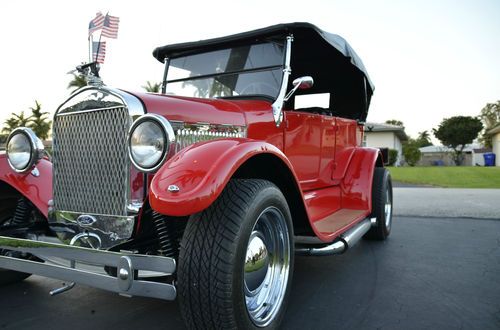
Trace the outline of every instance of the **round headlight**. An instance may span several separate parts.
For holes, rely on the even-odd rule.
[[[44,147],[41,141],[30,128],[21,127],[12,131],[7,140],[7,150],[8,162],[13,170],[19,173],[23,173],[30,170],[43,156]]]
[[[137,119],[133,124],[130,130],[129,137],[129,152],[130,158],[135,167],[144,172],[151,172],[155,171],[163,164],[169,152],[169,147],[174,138],[173,130],[168,120],[161,116],[153,114],[146,114]]]

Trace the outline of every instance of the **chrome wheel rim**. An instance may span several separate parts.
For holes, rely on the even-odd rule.
[[[270,324],[274,320],[280,309],[285,295],[289,277],[290,259],[290,243],[288,227],[285,218],[280,210],[275,207],[267,207],[259,216],[250,235],[247,249],[244,267],[244,286],[246,307],[251,320],[258,327],[264,327]]]
[[[391,189],[389,185],[388,186],[386,192],[385,204],[384,206],[385,220],[385,224],[387,229],[390,229],[391,225],[392,217],[392,200]]]

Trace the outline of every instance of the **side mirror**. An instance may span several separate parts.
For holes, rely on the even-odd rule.
[[[285,96],[284,101],[288,101],[289,98],[295,93],[297,89],[307,89],[311,88],[314,84],[314,79],[310,76],[303,76],[298,78],[293,81],[294,88]]]

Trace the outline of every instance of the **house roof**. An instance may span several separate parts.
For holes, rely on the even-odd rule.
[[[405,132],[403,126],[399,126],[390,124],[380,123],[367,122],[364,127],[364,131],[373,133],[380,132],[393,132],[401,141],[405,141],[409,139]]]
[[[434,146],[436,145],[430,145],[432,146],[428,146],[420,148],[418,149],[423,153],[440,153],[453,152],[453,149],[440,145]],[[467,144],[463,151],[466,152],[484,153],[485,148],[481,148],[479,145],[469,144],[468,146]]]
[[[483,147],[479,148],[473,148],[473,152],[476,153],[487,153],[492,152],[492,149],[490,148]]]
[[[489,136],[490,135],[493,135],[499,133],[500,133],[500,124],[491,129],[487,132]]]
[[[430,145],[432,146],[428,146],[420,148],[419,149],[421,153],[442,153],[451,152],[454,150],[445,146],[440,145],[436,146],[434,145]]]

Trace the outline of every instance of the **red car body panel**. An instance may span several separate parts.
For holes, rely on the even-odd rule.
[[[264,101],[204,100],[149,94],[139,94],[149,112],[160,114],[172,120],[182,120],[186,122],[206,122],[209,117],[211,123],[247,126],[247,139],[227,139],[195,144],[183,150],[167,162],[153,178],[150,188],[149,202],[156,211],[175,216],[184,216],[201,211],[215,201],[231,177],[246,160],[260,153],[271,153],[286,164],[297,180],[312,229],[321,240],[328,242],[367,216],[371,210],[371,188],[373,172],[379,150],[359,147],[362,139],[362,128],[353,120],[298,111],[285,111],[283,124],[276,128],[270,103]],[[177,185],[181,191],[174,193],[167,190],[169,185]]]
[[[284,111],[284,121],[278,128],[275,123],[270,102],[260,100],[243,100],[201,99],[154,94],[134,93],[140,98],[148,112],[165,116],[168,120],[189,123],[206,123],[246,127],[247,137],[238,139],[222,139],[193,144],[174,155],[149,181],[149,202],[152,208],[161,213],[174,216],[186,216],[203,210],[215,201],[238,168],[253,156],[264,153],[271,154],[283,162],[295,179],[303,200],[310,225],[315,234],[324,242],[329,242],[369,214],[371,210],[371,189],[373,170],[379,156],[378,150],[359,147],[362,137],[361,127],[353,120],[298,111]],[[41,176],[35,177],[29,173],[21,175],[11,171],[4,154],[0,155],[0,179],[17,189],[47,216],[48,202],[52,196],[52,164],[47,160],[42,160],[37,166]],[[142,175],[134,175],[132,191],[142,191]],[[181,189],[177,192],[167,191],[170,185],[176,185]]]
[[[35,176],[29,172],[22,174],[17,173],[12,170],[8,163],[6,154],[0,154],[0,180],[6,183],[15,189],[34,204],[42,214],[46,217],[48,216],[48,203],[52,198],[52,163],[44,158],[36,165],[39,172],[39,176]]]

